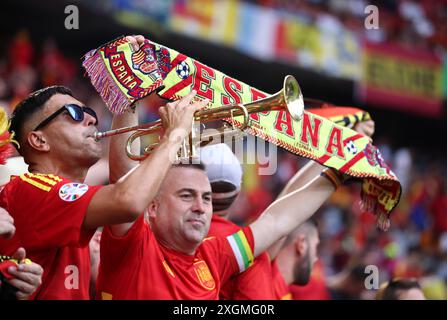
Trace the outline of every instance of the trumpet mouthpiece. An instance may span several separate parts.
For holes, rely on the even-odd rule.
[[[98,141],[105,136],[104,135],[102,132],[95,132],[93,135],[94,139],[97,141]]]

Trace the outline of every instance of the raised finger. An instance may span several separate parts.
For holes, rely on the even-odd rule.
[[[144,44],[145,40],[144,36],[140,35],[136,35],[134,36],[137,42],[140,47]]]
[[[194,97],[197,93],[195,90],[192,90],[191,92],[180,100],[179,101],[178,106],[181,107],[189,105]]]
[[[192,104],[189,108],[190,108],[192,112],[195,112],[207,106],[209,102],[209,99],[206,99],[199,101]]]
[[[24,248],[22,247],[21,247],[17,249],[15,253],[14,253],[12,257],[17,260],[19,261],[23,260],[26,256],[26,252]]]
[[[134,52],[137,51],[138,51],[139,47],[138,42],[137,44],[137,39],[135,37],[131,36],[126,36],[126,38],[129,42],[131,45]]]

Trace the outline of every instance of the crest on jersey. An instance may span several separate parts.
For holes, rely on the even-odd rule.
[[[194,263],[194,269],[199,281],[202,286],[208,290],[213,290],[215,287],[215,282],[213,277],[205,261],[201,260],[199,261]]]
[[[86,184],[78,183],[67,183],[62,186],[59,190],[59,197],[63,200],[69,202],[75,201],[77,200],[88,191],[88,187]]]

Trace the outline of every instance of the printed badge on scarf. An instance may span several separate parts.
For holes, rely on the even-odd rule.
[[[78,199],[88,191],[88,185],[79,183],[67,183],[60,188],[59,193],[60,198],[65,201],[70,202],[74,201]]]

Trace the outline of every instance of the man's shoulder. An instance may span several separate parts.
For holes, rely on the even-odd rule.
[[[228,238],[237,232],[237,231],[241,229],[239,228],[235,231],[231,232],[227,232],[209,233],[207,237],[204,238],[198,248],[198,251],[207,252],[211,249],[213,251],[217,249],[221,249],[221,247],[222,243],[226,243],[228,242]],[[224,252],[218,251],[219,254],[222,254]]]
[[[206,252],[210,250],[210,249],[214,247],[226,237],[222,236],[219,236],[209,235],[203,239],[196,251],[196,253],[199,252]]]
[[[0,188],[1,196],[3,199],[12,198],[16,202],[22,200],[26,202],[29,200],[44,197],[50,194],[54,194],[52,190],[58,191],[66,184],[70,182],[70,181],[59,176],[51,174],[29,173],[25,173],[17,176],[11,176],[10,181]]]
[[[233,222],[221,217],[214,215],[213,215],[210,228],[210,233],[208,234],[215,236],[226,236],[230,235],[235,232],[239,231],[242,228]]]
[[[31,173],[25,173],[19,176],[11,176],[11,181],[5,186],[27,188],[31,190],[39,190],[47,192],[51,191],[54,188],[59,184],[64,182],[68,182],[70,181],[59,176],[51,174]]]

